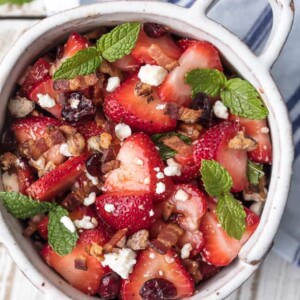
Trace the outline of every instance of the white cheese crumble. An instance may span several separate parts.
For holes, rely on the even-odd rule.
[[[165,167],[164,170],[164,174],[167,176],[180,176],[181,174],[182,166],[176,162],[173,158],[171,158],[167,160],[168,167]]]
[[[181,250],[181,258],[184,259],[188,258],[190,255],[190,253],[192,249],[192,245],[189,243],[188,243],[184,245]]]
[[[59,150],[61,154],[67,157],[71,157],[72,155],[69,151],[67,143],[64,143],[60,145],[60,149]]]
[[[155,253],[150,253],[149,256],[150,259],[155,259],[156,256]]]
[[[98,178],[89,174],[87,170],[86,169],[85,173],[87,177],[92,183],[93,185],[97,185],[99,182]]]
[[[111,212],[115,211],[115,206],[112,204],[106,203],[104,207],[104,210],[109,213],[111,213]]]
[[[69,217],[65,216],[63,216],[62,218],[61,216],[60,222],[64,225],[66,229],[70,231],[72,233],[74,233],[76,230],[75,226],[71,219]]]
[[[150,178],[148,177],[144,179],[144,184],[150,184]]]
[[[156,110],[164,110],[166,108],[166,104],[160,104],[156,105]]]
[[[144,163],[143,160],[139,159],[140,158],[135,158],[134,162],[135,162],[136,165],[141,165],[141,167]]]
[[[43,108],[51,108],[55,106],[56,104],[55,100],[47,94],[43,95],[44,94],[37,94],[38,100],[39,105]]]
[[[224,119],[228,119],[229,116],[228,109],[222,102],[222,101],[217,100],[219,101],[216,101],[213,107],[213,111],[215,115],[219,118]]]
[[[158,273],[159,276],[163,276],[164,272],[161,270],[159,270]]]
[[[83,203],[85,206],[89,206],[93,204],[94,204],[94,203],[96,199],[96,194],[95,192],[91,192],[88,196],[88,197],[85,198]]]
[[[265,134],[269,133],[269,128],[268,127],[265,127],[261,128],[261,133],[265,133]]]
[[[116,76],[115,77],[111,77],[109,78],[107,83],[106,90],[108,92],[113,92],[114,90],[120,86],[120,78]]]
[[[2,178],[2,180],[5,191],[10,192],[19,192],[19,188],[18,179],[17,175],[14,173],[11,174],[11,176],[8,172],[4,172]]]
[[[156,175],[156,178],[161,179],[165,178],[164,177],[164,173],[160,172],[159,171]]]
[[[104,254],[104,259],[105,260],[101,261],[102,266],[108,266],[114,271],[118,274],[124,279],[128,279],[129,274],[133,272],[133,267],[136,263],[136,253],[130,249],[126,248],[122,248],[124,249],[114,249],[113,253]]]
[[[79,99],[71,98],[69,102],[71,107],[71,108],[76,109],[77,109],[80,102],[80,100]]]
[[[187,199],[188,201],[189,196],[184,190],[180,189],[176,192],[176,193],[174,197],[174,198],[176,201],[180,201],[185,202]]]
[[[154,216],[154,212],[152,208],[149,213],[150,218],[151,217]]]
[[[161,171],[160,170],[160,168],[159,167],[155,167],[153,170],[157,172]]]
[[[131,135],[132,133],[131,129],[127,124],[123,123],[120,123],[115,126],[115,132],[118,139],[122,141]]]
[[[75,220],[74,223],[75,226],[80,229],[93,229],[98,226],[98,224],[97,220],[93,217],[92,218],[89,216],[85,216],[80,220]]]
[[[10,99],[8,106],[8,108],[11,114],[15,117],[19,118],[27,116],[27,115],[33,111],[35,107],[35,103],[32,101],[31,101],[24,97],[17,97],[14,99]]]
[[[165,188],[166,188],[164,183],[160,182],[159,181],[156,185],[156,193],[159,194],[160,194],[165,192]]]
[[[138,78],[142,81],[141,82],[148,84],[152,86],[159,86],[164,80],[168,73],[167,70],[160,66],[152,65],[147,64],[147,65],[141,67],[138,74]]]

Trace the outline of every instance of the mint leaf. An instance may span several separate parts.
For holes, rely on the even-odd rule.
[[[225,193],[228,193],[231,189],[233,184],[232,179],[230,175],[226,169],[220,164],[217,162],[213,160],[202,160],[201,165],[201,170],[200,170],[205,189],[207,193],[211,196],[217,197]]]
[[[170,158],[173,158],[178,152],[175,150],[167,146],[162,142],[160,142],[155,145],[160,149],[158,150],[162,160],[166,160]]]
[[[0,5],[5,4],[10,4],[21,5],[25,3],[32,2],[32,0],[0,0]]]
[[[242,237],[246,229],[246,215],[245,211],[243,207],[232,195],[228,193],[218,197],[217,207],[216,212],[218,219],[223,229],[226,231],[227,235],[235,239],[240,240]]]
[[[60,256],[64,256],[72,252],[72,251],[75,246],[78,239],[78,235],[76,231],[72,233],[72,232],[67,229],[60,221],[63,216],[68,216],[68,211],[60,206],[56,206],[49,212],[48,235],[48,241],[52,249]]]
[[[170,132],[158,134],[153,134],[151,137],[154,143],[157,143],[163,139],[163,138],[173,136],[177,136],[185,143],[190,145],[192,141],[189,137],[182,134],[178,133],[174,131],[172,131]]]
[[[232,113],[236,115],[250,119],[265,119],[268,115],[268,110],[264,105],[262,100],[259,94],[255,88],[247,81],[239,78],[236,78],[229,80],[225,83],[225,87],[221,91],[221,98],[225,106],[229,107]]]
[[[25,219],[33,217],[38,214],[46,213],[46,212],[50,211],[54,204],[47,202],[40,202],[31,198],[15,192],[0,192],[0,197],[6,210],[16,218],[21,219]]]
[[[225,85],[226,81],[225,75],[221,72],[215,69],[195,69],[185,74],[185,82],[191,86],[192,92],[192,96],[195,97],[199,92],[204,93],[212,97],[219,96],[221,88]]]
[[[265,174],[263,170],[263,165],[261,164],[251,162],[253,161],[248,160],[247,171],[247,176],[249,180],[250,183],[254,185],[258,185],[259,183],[260,178],[262,178]]]
[[[134,47],[138,38],[141,26],[141,23],[125,23],[116,27],[110,32],[102,36],[97,42],[97,48],[104,58],[110,62],[113,62],[121,58],[126,55],[131,53],[131,51]]]
[[[79,51],[73,56],[67,59],[54,74],[53,78],[54,80],[63,79],[71,79],[81,75],[87,75],[95,72],[100,65],[102,61],[102,59],[95,47],[89,47],[91,48],[84,49]]]

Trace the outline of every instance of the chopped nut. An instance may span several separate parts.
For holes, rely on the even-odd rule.
[[[174,59],[170,57],[165,54],[164,53],[161,48],[158,44],[152,44],[149,48],[148,50],[148,54],[153,58],[158,65],[164,68],[169,71],[173,70],[173,69],[179,65],[177,60]]]
[[[191,147],[188,145],[181,139],[177,136],[173,135],[174,136],[168,136],[162,139],[162,142],[167,146],[174,150],[178,151],[179,152],[189,153],[191,151]]]
[[[109,162],[107,162],[102,164],[101,170],[103,174],[105,174],[111,171],[112,170],[116,169],[120,167],[120,161],[118,160],[113,160]]]
[[[88,147],[91,151],[92,150],[100,152],[101,151],[100,144],[100,137],[98,136],[92,136],[94,137],[90,137],[87,142],[88,143]]]
[[[98,81],[96,74],[89,74],[91,75],[82,76],[78,76],[73,79],[70,79],[69,82],[69,90],[71,91],[75,91],[82,90],[91,86],[95,85]]]
[[[18,146],[18,151],[21,156],[28,159],[32,159],[31,158],[30,148],[35,144],[34,140],[30,139],[26,141],[22,144]]]
[[[87,261],[87,259],[83,256],[79,256],[81,257],[76,258],[74,262],[75,262],[74,267],[79,270],[86,271],[88,270]]]
[[[106,132],[102,132],[104,133],[101,133],[100,138],[100,147],[104,149],[108,149],[112,141],[112,135]]]
[[[146,83],[144,83],[140,82],[136,84],[135,89],[134,91],[136,96],[139,96],[146,97],[152,94],[153,92],[151,85],[150,85]]]
[[[140,230],[132,235],[128,240],[126,244],[127,247],[132,249],[136,251],[146,249],[147,247],[149,235],[149,232],[146,230]]]
[[[49,147],[45,138],[43,137],[42,137],[30,147],[29,152],[30,150],[30,155],[32,159],[36,160],[44,153],[49,149]]]
[[[48,162],[45,166],[45,173],[47,173],[54,170],[57,166],[54,162],[50,161],[48,161]]]
[[[179,115],[178,120],[180,120],[184,122],[184,123],[193,124],[197,122],[200,118],[203,112],[203,110],[199,109],[200,110],[196,110],[184,107],[181,107],[179,110]]]
[[[94,257],[100,262],[104,259],[104,257],[103,248],[99,245],[95,243],[92,243],[91,246],[86,249],[86,252],[90,255]]]
[[[126,236],[122,236],[124,237],[115,245],[119,248],[124,248],[126,244]]]
[[[193,141],[197,140],[200,135],[200,134],[203,130],[203,127],[199,124],[189,124],[181,123],[178,128],[177,132],[184,135],[188,137]]]
[[[17,159],[17,158],[14,154],[10,152],[7,152],[0,156],[0,158],[1,166],[4,171],[6,171],[10,169],[15,166]]]
[[[31,113],[34,109],[35,107],[35,103],[32,101],[24,97],[20,97],[18,96],[14,99],[10,99],[10,100],[8,104],[8,108],[10,112],[14,117],[21,118],[26,116]]]
[[[247,135],[242,131],[239,131],[237,135],[229,141],[228,146],[229,149],[251,151],[256,149],[258,144],[257,143],[254,139]]]
[[[85,147],[85,140],[82,135],[78,132],[75,133],[75,134],[68,138],[67,143],[69,152],[74,156],[78,156],[81,154]]]
[[[59,127],[59,130],[63,132],[67,137],[71,136],[75,134],[76,130],[74,127],[67,125],[63,125]]]
[[[103,251],[104,253],[108,253],[112,252],[113,248],[122,240],[125,235],[125,238],[128,231],[128,229],[127,228],[123,228],[125,229],[118,230],[113,236],[108,243],[106,243],[103,247]]]
[[[184,265],[187,270],[191,275],[196,285],[199,281],[201,281],[203,277],[199,269],[199,263],[190,259],[184,259],[183,262]]]

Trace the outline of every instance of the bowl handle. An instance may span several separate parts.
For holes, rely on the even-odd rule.
[[[265,65],[267,69],[271,69],[271,68],[279,56],[286,41],[292,27],[294,16],[294,4],[293,0],[268,0],[270,5],[272,9],[273,17],[273,23],[271,33],[268,40],[266,45],[262,52],[258,57],[261,63]],[[196,0],[190,8],[191,13],[201,15],[206,15],[207,13],[219,0]]]

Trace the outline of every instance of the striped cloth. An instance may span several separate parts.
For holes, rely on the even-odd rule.
[[[294,26],[289,39],[280,57],[272,69],[272,74],[276,82],[286,101],[293,127],[295,146],[295,156],[294,173],[291,190],[287,207],[278,233],[275,240],[275,244],[273,250],[278,254],[290,262],[300,265],[300,201],[298,201],[298,195],[300,195],[300,92],[300,60],[299,56],[300,42],[300,17],[297,8]],[[253,1],[245,0],[221,0],[213,9],[209,14],[209,16],[225,26],[241,38],[249,47],[254,53],[259,53],[263,47],[270,32],[272,25],[272,11],[266,0],[257,0]],[[63,1],[53,0],[44,0],[49,13],[53,13],[68,8],[80,5],[98,2],[97,0],[67,0]],[[168,0],[175,4],[187,7],[191,7],[195,0]],[[300,4],[300,0],[295,0],[296,7]]]

